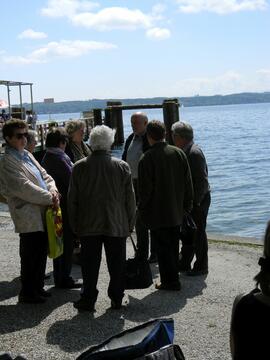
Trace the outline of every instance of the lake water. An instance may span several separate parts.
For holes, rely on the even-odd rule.
[[[209,177],[212,193],[212,203],[209,211],[207,232],[218,234],[262,238],[266,223],[270,217],[270,104],[250,104],[244,105],[215,106],[180,108],[180,120],[188,122],[193,126],[196,143],[203,149],[208,163],[209,171]],[[123,111],[125,137],[131,132],[130,117],[133,111]],[[149,119],[163,119],[162,111],[158,109],[146,110]],[[79,117],[78,113],[72,114],[61,114],[51,115],[51,119],[59,120]],[[48,119],[48,115],[39,115],[39,120]]]

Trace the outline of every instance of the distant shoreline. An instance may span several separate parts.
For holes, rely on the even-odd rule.
[[[123,105],[150,104],[160,104],[169,97],[154,97],[152,98],[142,98],[110,99],[100,99],[80,100],[56,102],[53,103],[35,102],[34,107],[35,112],[39,114],[76,113],[84,111],[88,111],[95,108],[103,109],[106,107],[107,101],[121,101]],[[265,92],[263,93],[244,93],[225,95],[202,96],[182,97],[173,97],[178,99],[181,106],[187,107],[204,106],[234,105],[259,104],[266,103],[270,103],[270,92]],[[23,105],[26,109],[30,108],[30,103],[24,103]]]

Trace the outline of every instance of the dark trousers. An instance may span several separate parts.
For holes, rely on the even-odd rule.
[[[137,244],[137,250],[138,248],[137,255],[138,257],[144,260],[148,260],[149,250],[149,230],[145,225],[142,220],[138,212],[137,212],[135,228],[136,232]],[[150,230],[150,254],[154,256],[157,252],[156,246],[155,235],[152,230],[151,232]],[[138,203],[137,181],[137,179],[133,179],[133,184],[135,192],[136,199],[136,203]]]
[[[22,285],[20,294],[26,296],[34,296],[39,290],[43,289],[44,283],[44,278],[46,266],[47,256],[47,248],[48,240],[46,232],[33,232],[29,233],[23,233],[19,234],[20,238],[20,246],[21,270],[21,285]]]
[[[61,207],[62,212],[63,228],[63,254],[59,257],[53,260],[53,273],[55,285],[60,285],[70,280],[70,276],[72,267],[72,257],[74,246],[74,237],[71,229],[69,223],[68,216],[66,208]]]
[[[124,295],[125,281],[125,271],[126,249],[126,238],[120,237],[112,237],[101,235],[93,236],[81,237],[81,260],[82,266],[83,288],[82,297],[88,299],[90,303],[94,305],[98,295],[97,285],[100,265],[102,256],[102,244],[104,244],[106,258],[110,279],[108,290],[108,295],[111,300],[116,301],[121,301]]]
[[[191,214],[195,223],[197,227],[197,230],[193,239],[193,246],[188,245],[185,243],[182,244],[181,253],[182,258],[180,263],[185,266],[190,266],[195,255],[196,257],[193,268],[195,271],[208,270],[208,243],[206,231],[207,219],[208,211],[210,206],[211,200],[210,192],[205,195],[205,196],[199,207],[195,205],[191,213]],[[192,244],[192,239],[188,243]]]
[[[137,248],[138,250],[136,255],[142,259],[146,260],[148,259],[149,249],[149,231],[148,229],[142,221],[141,216],[137,213],[136,223],[135,225],[137,241]],[[157,252],[156,246],[155,233],[152,231],[150,231],[151,240],[150,241],[150,254],[154,256]]]
[[[162,284],[169,284],[179,282],[178,265],[179,244],[180,234],[180,226],[175,226],[177,227],[162,228],[154,230],[157,247],[158,265],[159,265],[160,279]]]

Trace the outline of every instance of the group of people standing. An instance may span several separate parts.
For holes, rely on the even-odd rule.
[[[6,142],[5,153],[0,163],[1,171],[0,175],[1,193],[7,200],[16,231],[20,234],[21,277],[22,287],[19,296],[19,302],[35,303],[44,302],[51,294],[44,290],[44,276],[46,264],[47,238],[44,214],[47,206],[61,206],[62,211],[64,234],[64,255],[54,260],[54,278],[55,286],[61,288],[73,288],[81,286],[72,279],[71,272],[74,238],[80,238],[83,285],[80,299],[73,305],[80,310],[93,310],[98,294],[97,285],[102,246],[104,244],[110,278],[108,293],[113,308],[121,307],[125,286],[124,280],[126,249],[126,238],[136,227],[138,255],[143,261],[158,262],[160,273],[160,283],[155,285],[158,290],[180,290],[179,271],[185,271],[189,275],[200,275],[208,273],[207,242],[205,230],[207,213],[210,203],[210,192],[207,177],[207,165],[202,152],[193,142],[193,131],[190,125],[181,122],[175,123],[172,129],[173,138],[176,146],[168,145],[165,140],[165,126],[159,121],[148,121],[146,114],[139,112],[132,115],[131,121],[133,132],[127,139],[121,160],[111,156],[110,150],[114,140],[115,131],[105,126],[98,126],[91,130],[88,146],[84,141],[84,123],[80,121],[70,121],[65,128],[53,127],[47,135],[46,142],[46,153],[40,165],[31,154],[30,145],[31,133],[25,121],[13,120],[6,122],[3,128],[3,136]],[[179,243],[184,213],[192,213],[198,229],[196,239],[192,239],[186,250],[183,245],[179,261]],[[149,244],[149,232],[151,236],[151,254],[148,260]],[[193,269],[190,267],[195,255],[196,259]],[[27,137],[29,143],[27,152]]]
[[[114,140],[115,131],[103,125],[95,127],[90,133],[89,146],[84,143],[84,122],[72,121],[68,123],[66,129],[55,127],[51,129],[46,138],[46,152],[40,165],[32,154],[35,143],[35,134],[28,130],[28,124],[21,120],[7,120],[3,127],[3,137],[6,142],[5,152],[0,161],[0,192],[7,201],[12,219],[20,239],[21,278],[20,303],[43,303],[52,294],[44,289],[44,280],[47,252],[47,236],[45,220],[45,212],[48,206],[56,207],[61,206],[63,217],[64,241],[64,252],[62,256],[54,260],[54,281],[57,288],[77,288],[82,286],[71,277],[72,255],[75,237],[80,239],[83,284],[80,299],[73,304],[78,310],[94,311],[98,293],[97,284],[103,244],[110,277],[108,292],[113,310],[121,308],[125,285],[126,238],[136,227],[138,256],[142,261],[158,261],[161,282],[156,284],[156,290],[180,291],[179,271],[191,276],[207,275],[208,271],[208,247],[205,229],[210,200],[207,165],[203,152],[193,141],[193,129],[189,124],[181,122],[174,123],[171,130],[175,146],[166,144],[164,123],[154,120],[149,122],[145,113],[134,113],[131,118],[133,133],[126,139],[122,160],[112,157],[110,150]],[[268,359],[267,334],[265,327],[268,323],[270,304],[270,225],[268,222],[264,242],[264,256],[259,259],[260,271],[255,278],[257,288],[248,294],[237,297],[233,306],[231,326],[231,352],[234,360],[250,358]],[[179,243],[183,219],[187,213],[192,216],[197,228],[195,235],[183,243],[179,254]],[[149,258],[149,241],[151,252]]]

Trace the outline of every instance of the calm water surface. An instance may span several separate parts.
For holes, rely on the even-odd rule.
[[[270,104],[250,104],[246,105],[217,106],[180,108],[180,119],[188,122],[193,126],[196,143],[201,146],[207,159],[209,170],[209,179],[212,191],[212,202],[209,213],[207,230],[211,233],[217,233],[225,235],[232,235],[262,238],[267,220],[270,219],[270,110]],[[130,121],[131,111],[124,111],[124,127],[125,137],[131,132]],[[150,119],[163,119],[162,112],[158,109],[146,110]],[[79,117],[78,113],[72,114],[61,114],[51,115],[52,119],[60,120]],[[48,119],[48,115],[39,115],[39,120]],[[121,155],[121,149],[117,153]]]

